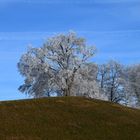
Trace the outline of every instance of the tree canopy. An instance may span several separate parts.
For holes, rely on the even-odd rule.
[[[97,66],[92,64],[92,68],[90,63],[87,63],[89,59],[89,58],[93,57],[97,49],[93,46],[88,46],[85,39],[76,35],[77,34],[73,32],[69,32],[66,34],[60,34],[50,38],[41,46],[43,47],[35,48],[30,48],[26,53],[22,55],[18,64],[18,69],[21,75],[25,77],[24,84],[19,87],[19,90],[22,92],[35,97],[49,96],[52,94],[56,93],[57,95],[64,96],[71,96],[82,95],[93,96],[99,93],[98,87],[96,83],[96,76],[92,76],[93,74],[89,77],[89,74],[92,69]]]

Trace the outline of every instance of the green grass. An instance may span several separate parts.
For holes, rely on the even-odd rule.
[[[140,140],[140,110],[133,109],[121,106],[122,105],[115,104],[108,102],[96,100],[88,99],[81,97],[58,97],[54,98],[47,98],[27,100],[15,101],[0,102],[0,140]]]

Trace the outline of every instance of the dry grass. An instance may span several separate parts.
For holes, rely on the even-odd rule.
[[[107,102],[96,100],[87,99],[82,97],[58,97],[54,98],[47,98],[28,100],[15,101],[3,102],[0,103],[0,140],[140,140],[140,110],[133,109],[124,107],[119,105]]]

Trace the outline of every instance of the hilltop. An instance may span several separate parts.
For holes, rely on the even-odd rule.
[[[52,98],[46,98],[25,100],[13,101],[0,102],[0,140],[14,140],[129,140],[140,140],[140,110],[130,108],[109,102],[92,99],[88,99],[83,97],[54,97]]]

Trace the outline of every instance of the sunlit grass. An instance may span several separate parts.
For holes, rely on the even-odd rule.
[[[0,140],[44,140],[140,140],[140,110],[133,109],[121,106],[121,105],[111,103],[103,101],[88,99],[81,97],[58,97],[54,98],[47,98],[27,100],[16,101],[0,102]]]

